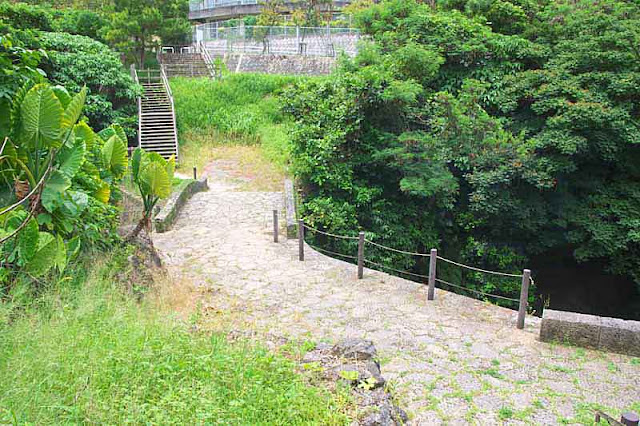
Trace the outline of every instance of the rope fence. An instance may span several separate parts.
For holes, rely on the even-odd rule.
[[[523,330],[528,304],[529,288],[532,282],[530,269],[524,269],[522,274],[507,273],[488,270],[453,261],[438,255],[437,249],[431,249],[429,254],[402,250],[386,246],[367,239],[364,232],[360,232],[358,236],[340,235],[320,230],[305,224],[304,220],[298,220],[299,261],[304,261],[305,255],[305,244],[311,248],[323,254],[353,261],[357,264],[357,277],[361,280],[364,276],[364,268],[365,264],[372,270],[390,271],[397,274],[401,274],[427,281],[428,286],[427,299],[430,301],[435,299],[435,291],[436,283],[487,298],[491,298],[518,305],[517,328]],[[502,277],[521,279],[520,292],[520,298],[515,298],[494,294],[447,281],[437,276],[437,269],[438,261],[466,270]],[[385,265],[365,258],[365,250],[367,245],[374,247],[381,250],[399,254],[429,259],[428,275],[422,274]],[[305,241],[305,236],[307,232],[341,241],[357,242],[357,255],[341,253],[310,244]],[[273,210],[274,242],[278,242],[278,210]]]

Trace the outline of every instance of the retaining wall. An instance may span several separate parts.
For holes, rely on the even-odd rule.
[[[309,56],[293,55],[271,55],[249,54],[226,54],[223,59],[229,71],[234,72],[260,73],[271,74],[296,75],[329,75],[337,63],[337,59],[332,57]]]
[[[208,182],[206,178],[192,181],[179,191],[173,193],[167,201],[165,205],[159,213],[154,217],[154,228],[156,232],[161,233],[168,231],[175,221],[181,209],[191,197],[194,194],[208,189]]]
[[[545,308],[540,331],[540,340],[546,342],[556,342],[572,344],[577,346],[614,352],[636,356],[640,356],[640,321],[634,321],[569,312],[558,311]]]

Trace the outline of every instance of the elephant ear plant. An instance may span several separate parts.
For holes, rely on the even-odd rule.
[[[112,137],[107,142],[94,132],[81,118],[87,92],[86,88],[71,96],[63,87],[28,83],[14,97],[10,110],[0,112],[9,116],[10,126],[0,129],[0,287],[11,277],[20,274],[36,279],[55,268],[62,274],[68,262],[79,250],[86,233],[86,218],[97,217],[86,210],[102,204],[104,210],[114,209],[108,204],[112,187],[121,179],[127,169],[126,142],[118,126],[111,126]]]
[[[132,179],[134,183],[138,188],[143,201],[143,215],[140,221],[136,227],[128,237],[128,240],[135,238],[143,228],[147,231],[151,231],[151,218],[155,207],[160,199],[167,198],[171,193],[175,167],[175,160],[173,156],[167,160],[155,152],[147,152],[138,147],[132,154],[131,163],[131,169]]]

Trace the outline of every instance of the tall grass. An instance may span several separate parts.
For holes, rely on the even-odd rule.
[[[176,78],[171,81],[172,90],[174,95],[180,143],[186,151],[190,151],[189,145],[204,142],[209,145],[252,144],[260,144],[264,155],[278,167],[285,168],[289,158],[289,134],[291,124],[281,110],[281,101],[277,94],[285,87],[307,77],[302,77],[256,74],[230,74],[220,81],[213,81],[209,79],[194,79]]]
[[[0,423],[31,424],[205,424],[346,424],[347,420],[336,401],[326,391],[309,386],[295,373],[293,362],[248,344],[228,342],[224,336],[198,334],[150,301],[139,304],[120,289],[111,271],[123,270],[126,254],[121,254],[92,270],[87,278],[81,277],[53,287],[29,303],[3,301],[0,305]]]

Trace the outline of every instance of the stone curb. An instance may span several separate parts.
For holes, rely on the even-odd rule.
[[[154,231],[158,233],[168,232],[175,221],[181,209],[186,203],[195,193],[208,190],[208,183],[207,178],[200,178],[202,179],[192,181],[179,191],[173,193],[167,201],[165,205],[159,213],[154,217]]]
[[[572,344],[578,346],[636,356],[640,356],[640,321],[634,321],[583,314],[545,309],[540,330],[540,340],[546,342],[557,342]]]

